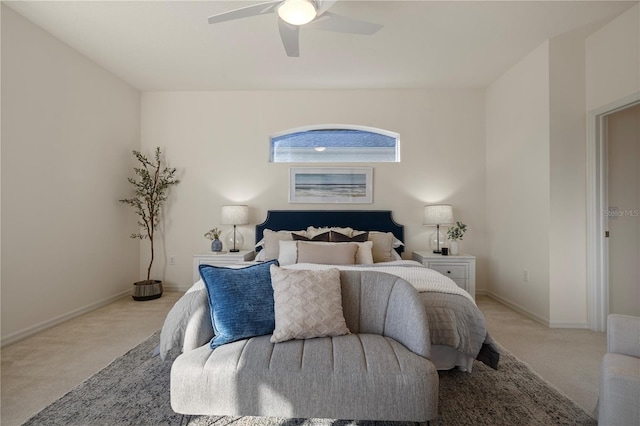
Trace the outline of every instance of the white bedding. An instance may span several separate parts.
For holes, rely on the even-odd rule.
[[[424,267],[418,262],[410,260],[401,260],[389,262],[379,263],[372,265],[329,265],[306,263],[301,263],[283,266],[281,267],[287,269],[318,270],[333,268],[337,268],[341,270],[353,270],[362,271],[373,270],[386,273],[397,276],[405,280],[414,286],[418,292],[434,292],[461,295],[475,302],[469,293],[457,286],[455,282],[449,278],[433,270]]]

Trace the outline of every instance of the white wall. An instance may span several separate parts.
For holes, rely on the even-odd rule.
[[[427,238],[432,229],[422,226],[423,206],[428,203],[447,202],[453,205],[456,218],[468,224],[469,230],[463,242],[463,249],[478,256],[478,289],[485,289],[486,262],[485,235],[484,95],[482,90],[400,90],[324,91],[172,92],[144,93],[142,97],[142,149],[150,153],[155,145],[163,148],[171,165],[178,168],[182,182],[172,189],[165,228],[165,243],[159,242],[160,259],[154,266],[155,276],[164,280],[168,286],[187,288],[192,284],[192,254],[208,251],[210,242],[202,236],[211,227],[220,225],[220,205],[241,203],[250,205],[250,225],[239,227],[245,237],[245,248],[251,248],[254,237],[254,225],[263,221],[268,209],[345,208],[354,209],[391,209],[396,221],[405,225],[406,258],[412,250],[428,248]],[[312,205],[287,203],[289,164],[268,163],[269,135],[290,128],[323,123],[345,123],[371,126],[400,132],[402,163],[371,164],[374,168],[374,203],[361,205]],[[167,265],[165,257],[175,256],[175,265]],[[143,259],[149,254],[146,246],[141,246]]]
[[[490,294],[533,317],[545,322],[549,320],[549,253],[550,199],[549,134],[550,130],[549,107],[549,42],[545,42],[488,87],[486,91],[486,191],[487,221],[488,289]],[[523,281],[525,269],[529,276],[528,282]]]
[[[138,245],[127,237],[135,228],[135,216],[116,201],[129,191],[126,179],[132,164],[130,150],[139,147],[140,93],[3,5],[2,6],[2,134],[2,343],[9,342],[129,291],[132,282],[138,279]]]
[[[636,5],[587,38],[586,47],[587,111],[591,111],[640,92],[640,5]]]
[[[549,58],[550,124],[550,199],[549,260],[550,310],[549,325],[557,327],[585,327],[587,322],[586,253],[586,153],[585,72],[585,33],[577,31],[550,40]]]

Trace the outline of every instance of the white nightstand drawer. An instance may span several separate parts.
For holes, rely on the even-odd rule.
[[[233,252],[215,253],[211,252],[209,253],[197,254],[193,256],[193,277],[194,283],[200,279],[199,269],[199,265],[204,264],[215,266],[229,266],[253,260],[256,252],[243,250],[245,251]]]
[[[414,251],[412,254],[412,259],[422,264],[426,267],[434,270],[450,278],[460,287],[468,292],[471,296],[475,298],[475,269],[476,257],[464,254],[453,256],[444,256],[427,251]]]
[[[458,264],[429,262],[428,267],[450,278],[454,279],[468,279],[468,264]]]

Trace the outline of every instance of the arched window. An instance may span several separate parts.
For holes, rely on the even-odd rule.
[[[370,127],[350,125],[323,125],[292,129],[272,136],[270,142],[270,162],[277,162],[292,163],[303,162],[324,163],[347,162],[400,162],[399,143],[399,134],[397,133]]]

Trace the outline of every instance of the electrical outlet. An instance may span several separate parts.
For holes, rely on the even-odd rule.
[[[530,280],[530,273],[528,269],[524,269],[523,272],[523,281],[525,282],[529,282]]]
[[[175,256],[173,255],[172,254],[169,258],[169,265],[175,265]]]

